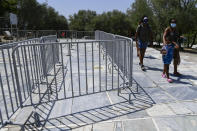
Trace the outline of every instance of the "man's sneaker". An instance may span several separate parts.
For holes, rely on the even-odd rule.
[[[173,72],[174,76],[180,77],[182,75],[178,72],[174,72],[174,74]]]
[[[145,70],[145,69],[144,65],[141,65],[141,68],[144,72]]]

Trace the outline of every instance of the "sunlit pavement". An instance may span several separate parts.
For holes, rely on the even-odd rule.
[[[113,120],[101,123],[94,124],[90,126],[80,128],[75,131],[87,131],[93,129],[93,131],[155,131],[197,131],[197,67],[196,54],[181,53],[181,63],[177,70],[182,73],[182,77],[176,77],[172,75],[173,71],[173,63],[170,67],[171,78],[175,81],[172,83],[168,83],[167,80],[161,77],[163,66],[160,52],[152,48],[148,48],[146,54],[146,58],[144,59],[144,63],[146,70],[145,72],[141,71],[139,64],[138,66],[139,61],[136,55],[135,47],[134,50],[134,78],[143,88],[150,96],[154,100],[156,104],[151,107],[136,113],[131,113]]]
[[[173,71],[173,63],[170,67],[170,75],[174,82],[169,84],[166,79],[161,77],[163,66],[160,52],[152,48],[148,48],[146,54],[144,61],[146,72],[142,71],[138,64],[139,60],[136,55],[136,49],[134,46],[134,64],[133,71],[134,79],[142,86],[143,90],[141,89],[137,95],[137,99],[133,98],[133,103],[131,104],[121,97],[117,96],[117,91],[110,91],[76,98],[60,101],[53,103],[49,103],[47,109],[41,108],[44,112],[42,115],[49,115],[48,120],[42,123],[46,125],[38,129],[47,130],[62,130],[85,131],[156,131],[197,131],[197,65],[196,57],[197,55],[185,53],[181,53],[181,63],[178,69],[182,76],[178,77],[172,75]],[[29,129],[27,125],[25,129]],[[12,130],[17,129],[13,127]]]

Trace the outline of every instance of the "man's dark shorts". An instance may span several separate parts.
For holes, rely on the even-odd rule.
[[[139,49],[146,49],[148,45],[148,42],[143,42],[139,40],[138,39],[138,43]]]

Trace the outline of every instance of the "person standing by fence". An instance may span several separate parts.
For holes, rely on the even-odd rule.
[[[152,31],[148,23],[148,18],[147,16],[143,16],[140,23],[137,28],[136,33],[136,43],[137,49],[139,56],[140,63],[138,64],[140,65],[142,70],[144,71],[145,70],[143,62],[144,57],[146,49],[148,45],[149,42],[151,46],[153,44],[152,41],[153,40],[152,35]]]
[[[177,34],[175,29],[176,25],[176,20],[173,18],[172,20],[171,18],[169,22],[170,26],[166,28],[164,32],[163,39],[164,46],[162,48],[162,58],[164,65],[164,67],[162,77],[165,78],[167,77],[167,81],[171,83],[172,82],[173,82],[171,78],[170,80],[169,73],[169,65],[170,65],[173,58],[175,54],[174,54],[175,52],[173,51],[178,50],[179,47],[177,43]]]

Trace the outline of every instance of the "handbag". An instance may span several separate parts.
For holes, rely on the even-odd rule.
[[[167,51],[166,46],[163,46],[161,50],[161,54],[164,55],[168,54],[167,53]]]

